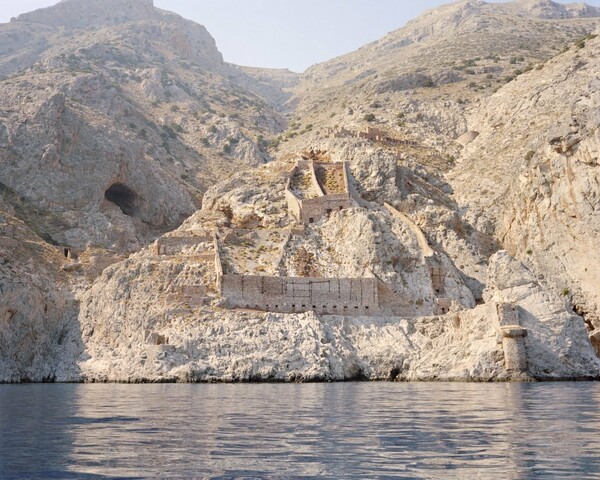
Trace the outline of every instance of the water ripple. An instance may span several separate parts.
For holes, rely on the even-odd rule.
[[[132,479],[143,478],[271,479],[286,478],[461,479],[600,478],[600,383],[514,384],[454,384],[347,383],[299,385],[0,385],[0,478]]]

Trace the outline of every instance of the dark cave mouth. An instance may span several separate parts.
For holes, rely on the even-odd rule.
[[[106,190],[104,195],[106,200],[118,206],[125,215],[134,217],[138,216],[139,210],[139,197],[132,189],[121,183],[115,183]]]

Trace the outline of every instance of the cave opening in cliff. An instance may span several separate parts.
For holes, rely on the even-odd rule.
[[[105,199],[117,205],[125,215],[132,216],[136,216],[138,212],[138,196],[135,192],[125,185],[120,183],[115,183],[108,188],[105,193]]]

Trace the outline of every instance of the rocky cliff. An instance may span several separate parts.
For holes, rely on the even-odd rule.
[[[600,316],[597,293],[596,249],[592,246],[598,241],[598,161],[600,149],[599,83],[597,72],[600,43],[594,33],[565,52],[511,83],[491,97],[485,106],[469,119],[471,129],[479,131],[480,136],[465,148],[460,164],[452,174],[452,181],[471,221],[500,239],[505,248],[532,268],[550,289],[561,292],[577,313],[582,314],[592,329],[598,329]],[[502,162],[488,163],[484,159],[501,158]],[[474,169],[481,174],[476,181],[471,173]]]
[[[267,162],[266,138],[279,131],[285,122],[264,100],[246,88],[258,84],[235,67],[225,64],[213,40],[204,27],[153,7],[150,1],[109,2],[73,0],[23,15],[0,29],[4,54],[0,56],[0,89],[3,101],[0,117],[0,173],[2,183],[48,214],[39,220],[48,234],[59,244],[77,248],[100,247],[119,252],[133,252],[162,232],[175,228],[199,207],[206,188],[236,169]]]
[[[151,0],[126,0],[118,10],[101,0],[66,0],[53,7],[26,14],[0,29],[0,198],[0,381],[37,380],[132,381],[297,381],[354,379],[441,380],[579,379],[600,377],[600,312],[594,285],[597,180],[595,170],[600,148],[597,87],[599,11],[593,7],[526,0],[505,4],[465,1],[435,9],[359,51],[313,67],[303,74],[227,65],[205,28],[153,7]]]

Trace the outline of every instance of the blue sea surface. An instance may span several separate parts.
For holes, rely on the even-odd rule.
[[[149,385],[90,384],[0,385],[0,479],[127,479],[150,478],[269,479],[321,478],[468,479],[583,479],[600,478],[600,383],[486,384],[448,383],[340,383],[332,384],[225,384],[205,385],[167,384]]]

